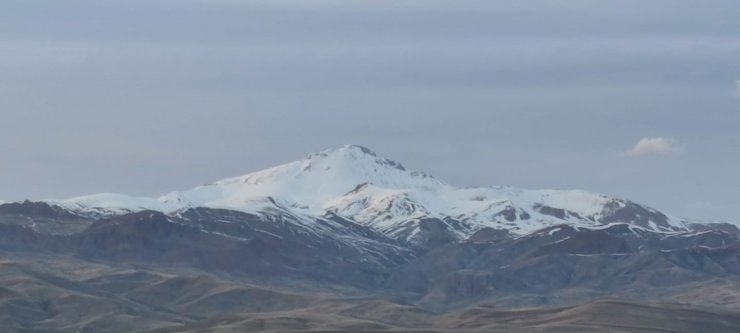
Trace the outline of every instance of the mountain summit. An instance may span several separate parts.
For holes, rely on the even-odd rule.
[[[685,222],[648,207],[610,196],[583,191],[528,190],[500,187],[457,188],[424,173],[408,170],[399,163],[382,157],[364,146],[346,145],[341,147],[308,155],[305,159],[183,191],[172,192],[157,198],[136,198],[115,194],[100,194],[49,203],[80,214],[114,215],[149,210],[172,213],[198,207],[215,208],[255,213],[277,208],[308,219],[332,215],[372,228],[400,241],[416,243],[429,236],[422,231],[432,229],[450,239],[464,239],[485,228],[505,231],[517,235],[523,235],[546,227],[563,224],[586,228],[598,228],[615,224],[627,224],[634,228],[653,232],[668,233],[688,230]]]
[[[237,177],[221,180],[212,184],[185,191],[171,193],[160,198],[160,201],[177,206],[183,205],[190,206],[206,205],[233,208],[244,208],[244,204],[268,197],[294,207],[305,207],[313,210],[322,209],[325,203],[349,192],[361,184],[373,184],[384,188],[395,189],[417,188],[431,190],[441,188],[444,184],[425,174],[406,170],[400,163],[379,156],[367,148],[353,145],[347,145],[342,147],[308,155],[305,159]]]

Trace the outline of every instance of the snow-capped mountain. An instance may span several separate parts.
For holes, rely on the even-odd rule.
[[[349,145],[312,154],[304,159],[242,176],[226,179],[188,190],[169,193],[158,198],[139,198],[116,194],[100,194],[64,200],[50,200],[46,202],[80,214],[113,215],[148,210],[152,210],[172,214],[194,207],[218,208],[255,213],[267,211],[289,210],[291,214],[308,218],[318,218],[334,215],[372,228],[404,242],[417,243],[424,237],[425,225],[431,222],[455,239],[464,239],[485,228],[502,229],[516,235],[524,235],[543,228],[564,223],[575,227],[592,228],[618,223],[627,223],[633,227],[652,232],[668,233],[688,230],[688,226],[683,220],[668,216],[654,209],[610,196],[582,191],[527,190],[504,187],[461,188],[450,185],[427,174],[406,169],[399,163],[379,156],[365,147]]]
[[[616,298],[631,294],[652,302],[690,298],[715,307],[718,299],[735,307],[739,302],[731,297],[716,297],[736,293],[740,274],[740,229],[735,225],[682,220],[630,201],[583,191],[527,190],[504,187],[459,188],[423,173],[411,171],[360,146],[346,146],[314,154],[295,162],[155,198],[138,198],[115,194],[101,194],[65,200],[0,204],[0,256],[51,264],[31,279],[69,286],[84,286],[82,293],[99,305],[98,295],[113,295],[123,310],[146,308],[129,290],[152,294],[150,287],[131,284],[140,279],[163,288],[161,294],[185,299],[189,303],[210,305],[218,314],[225,314],[225,304],[254,317],[253,302],[283,304],[283,298],[261,302],[265,294],[220,288],[218,292],[202,291],[200,282],[183,298],[180,294],[182,278],[177,277],[176,288],[152,278],[159,270],[165,275],[210,276],[275,290],[318,291],[323,301],[309,304],[352,312],[362,306],[357,300],[377,295],[436,312],[459,309],[475,304],[552,305],[599,297]],[[54,297],[34,292],[21,314],[49,314],[48,304],[38,304],[38,297]],[[336,293],[353,305],[339,308],[329,295]],[[91,278],[92,271],[116,273],[107,279]],[[82,269],[81,280],[64,282]],[[65,274],[59,277],[46,276],[57,269]],[[52,302],[53,311],[65,302],[61,300]],[[710,291],[704,299],[699,296],[703,287]],[[6,271],[16,266],[5,264]]]

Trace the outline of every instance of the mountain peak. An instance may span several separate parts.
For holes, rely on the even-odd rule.
[[[345,144],[339,148],[333,149],[328,150],[331,151],[338,151],[359,152],[368,155],[376,157],[378,156],[376,153],[367,147],[361,145],[351,144]]]
[[[348,144],[337,148],[324,150],[320,152],[309,154],[306,160],[310,163],[316,161],[333,161],[333,163],[367,163],[390,167],[397,169],[401,171],[406,171],[406,168],[400,163],[380,156],[372,150],[364,146]]]
[[[357,145],[345,145],[340,147],[310,154],[304,159],[237,177],[221,180],[209,185],[182,192],[173,192],[159,199],[165,202],[176,204],[206,204],[227,207],[241,207],[246,202],[253,202],[259,198],[270,197],[278,198],[281,202],[289,206],[316,209],[322,209],[324,204],[353,190],[361,184],[372,184],[381,188],[392,189],[407,189],[411,188],[438,189],[448,185],[424,173],[408,170],[399,163],[380,156],[368,148]]]

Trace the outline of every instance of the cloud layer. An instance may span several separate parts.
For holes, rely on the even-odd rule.
[[[0,0],[0,125],[0,170],[0,199],[60,198],[105,191],[151,196],[287,162],[311,152],[348,143],[360,144],[459,186],[506,185],[533,188],[580,188],[623,196],[679,215],[696,213],[685,204],[701,198],[714,204],[701,218],[726,219],[736,216],[737,170],[740,163],[740,99],[733,97],[740,74],[740,1],[658,0],[461,1],[457,0],[168,0],[50,1]],[[625,158],[625,152],[638,138],[657,132],[664,140],[647,140],[633,148],[635,156],[676,154],[681,149],[667,138],[674,137],[692,148],[679,162],[671,158]]]

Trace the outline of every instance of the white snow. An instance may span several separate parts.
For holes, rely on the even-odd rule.
[[[59,206],[72,211],[87,211],[92,210],[103,213],[114,213],[112,214],[134,212],[148,210],[160,211],[165,212],[175,210],[176,207],[153,198],[139,197],[133,197],[119,194],[109,193],[102,193],[88,196],[83,196],[65,200],[47,200],[46,202]]]
[[[556,232],[558,232],[562,230],[562,228],[555,228],[551,230],[548,233],[549,236],[553,236]]]
[[[63,200],[47,201],[71,210],[115,214],[145,210],[154,210],[170,213],[190,207],[224,208],[250,212],[259,212],[268,209],[286,210],[303,222],[310,223],[310,217],[323,216],[329,211],[390,234],[399,233],[411,227],[410,238],[418,232],[418,219],[450,217],[465,223],[467,227],[457,231],[462,238],[484,227],[509,229],[513,233],[523,235],[548,226],[567,223],[576,227],[597,228],[603,226],[598,221],[609,204],[622,202],[606,195],[577,190],[564,191],[554,190],[528,190],[504,187],[457,188],[424,173],[407,170],[398,163],[378,156],[364,147],[348,145],[340,148],[309,155],[305,159],[237,177],[229,178],[185,191],[173,192],[157,198],[145,198],[106,193]],[[540,213],[537,206],[544,206],[566,210],[569,214],[563,219]],[[508,221],[505,216],[515,214],[517,221]],[[663,232],[657,225],[651,224],[652,231]],[[671,220],[680,227],[682,223]]]

